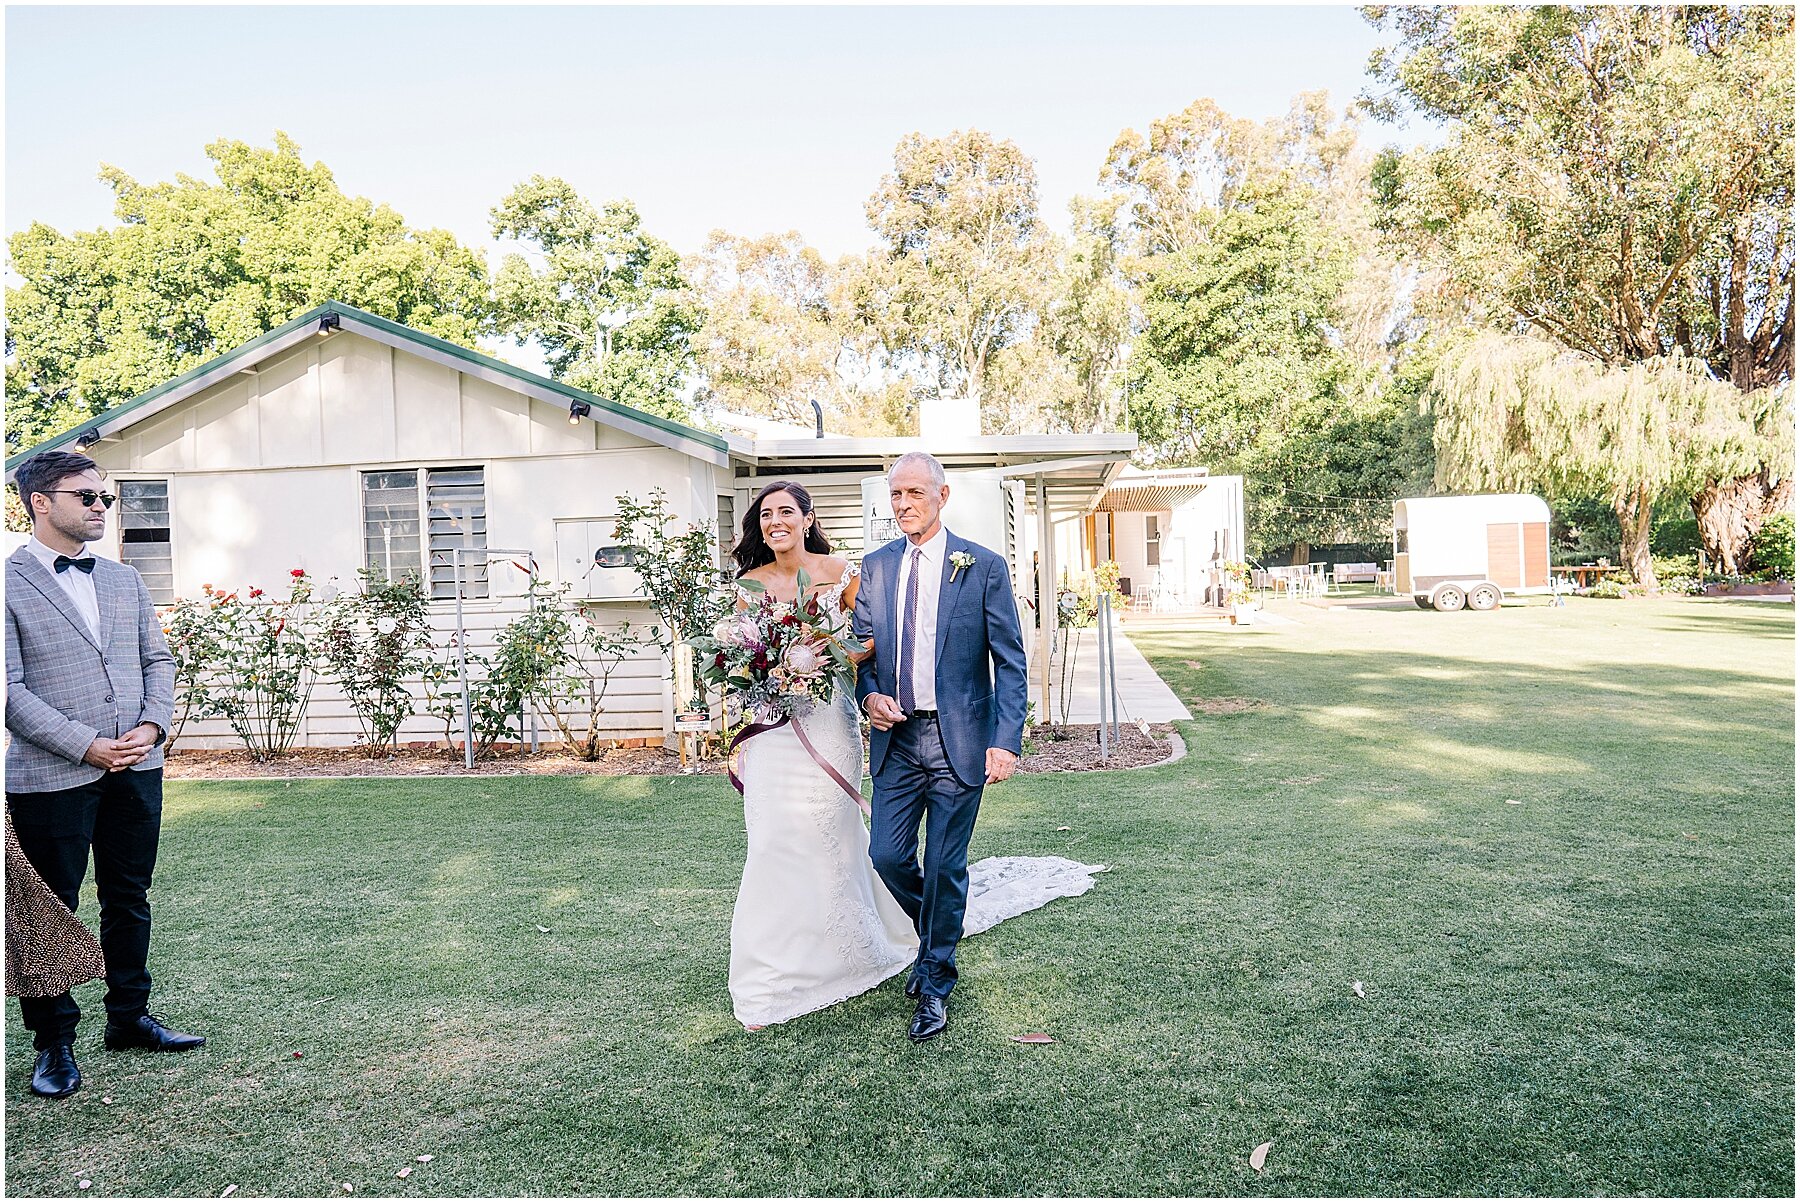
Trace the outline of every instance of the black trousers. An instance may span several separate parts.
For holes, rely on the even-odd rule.
[[[109,1019],[126,1023],[146,1013],[152,984],[147,964],[152,918],[148,898],[157,854],[163,798],[163,773],[160,769],[111,772],[90,784],[62,790],[5,795],[22,851],[52,890],[74,912],[92,848],[100,913],[100,941],[106,964],[108,989],[104,1000]],[[81,1011],[68,992],[54,997],[19,999],[24,1025],[33,1032],[36,1049],[73,1041]]]

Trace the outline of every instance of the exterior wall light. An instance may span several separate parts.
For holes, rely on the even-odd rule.
[[[583,418],[591,414],[591,404],[581,400],[571,400],[569,406],[569,424],[576,425]]]

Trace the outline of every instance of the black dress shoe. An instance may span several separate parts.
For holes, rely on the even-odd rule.
[[[80,1073],[72,1054],[72,1046],[67,1043],[59,1043],[38,1053],[30,1086],[32,1093],[51,1098],[61,1098],[72,1094],[79,1089],[81,1082]]]
[[[946,1030],[948,1025],[946,999],[934,996],[921,996],[908,1029],[908,1038],[918,1044],[934,1038]]]
[[[908,976],[904,990],[905,996],[910,999],[918,999],[922,993],[922,978],[915,969]]]
[[[104,1046],[110,1050],[140,1048],[158,1051],[184,1051],[204,1045],[205,1037],[175,1031],[165,1026],[158,1017],[146,1014],[126,1024],[117,1024],[109,1020],[104,1033]]]

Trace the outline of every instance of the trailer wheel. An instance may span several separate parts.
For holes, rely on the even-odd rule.
[[[1422,610],[1430,610],[1434,607],[1431,598],[1425,595],[1413,595],[1412,599],[1417,607]]]
[[[1453,585],[1443,585],[1432,595],[1431,604],[1438,612],[1454,612],[1462,610],[1465,606],[1467,598],[1463,590]]]
[[[1500,589],[1492,584],[1483,583],[1470,590],[1467,596],[1469,608],[1476,611],[1491,611],[1500,605],[1502,595]]]

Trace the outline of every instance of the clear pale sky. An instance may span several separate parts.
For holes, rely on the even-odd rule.
[[[65,232],[111,223],[110,193],[94,178],[103,161],[148,181],[209,172],[202,146],[222,136],[268,146],[279,128],[334,171],[343,190],[393,205],[412,226],[445,226],[471,245],[490,247],[486,211],[517,182],[533,173],[564,175],[591,199],[631,197],[651,231],[690,252],[717,226],[745,236],[793,228],[830,256],[871,246],[862,210],[903,134],[977,127],[1014,141],[1037,161],[1043,214],[1062,229],[1070,196],[1090,191],[1112,139],[1206,95],[1234,114],[1263,119],[1284,111],[1293,93],[1325,87],[1340,108],[1365,86],[1368,54],[1383,39],[1350,6],[1142,7],[91,7],[9,6],[6,15],[6,231],[41,220]],[[1368,125],[1367,141],[1414,143],[1419,132]]]

